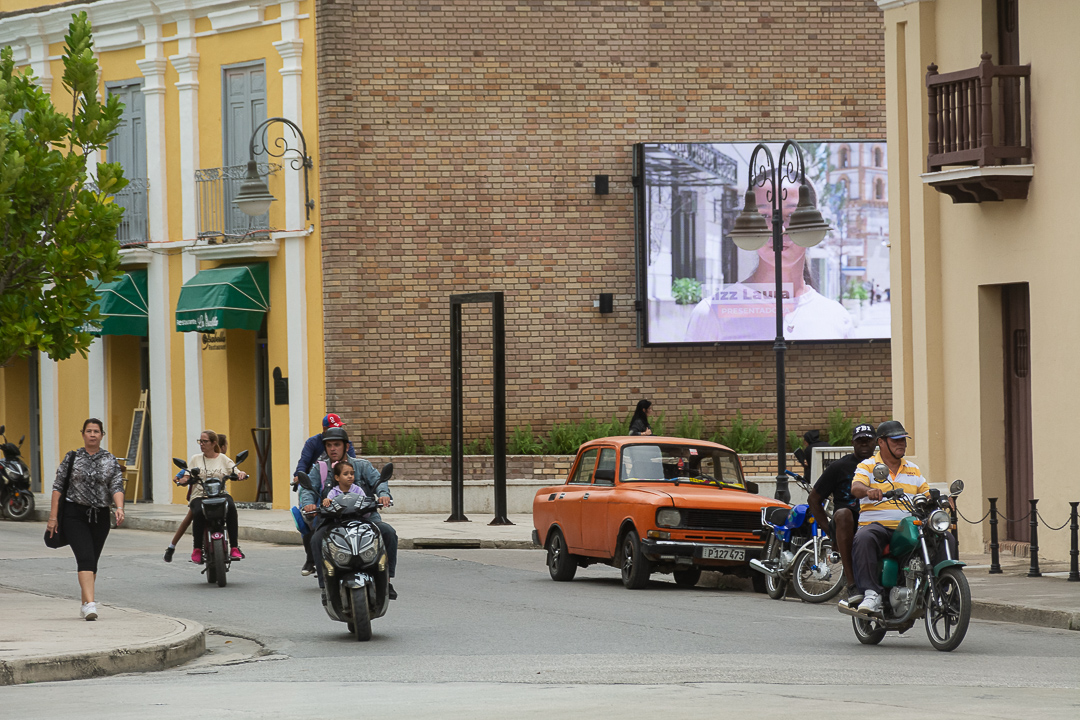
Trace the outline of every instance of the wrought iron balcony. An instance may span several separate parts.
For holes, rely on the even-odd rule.
[[[1031,159],[1031,119],[1030,66],[995,66],[989,53],[982,53],[980,64],[975,68],[940,75],[935,64],[929,65],[926,80],[929,113],[927,167],[929,173],[941,173],[942,177],[925,179],[935,188],[950,195],[955,202],[976,202],[1026,197],[1030,173],[1018,173],[1004,169]],[[942,171],[947,166],[963,166],[992,169],[975,171]]]
[[[232,203],[246,175],[246,164],[195,170],[198,205],[198,239],[218,238],[225,242],[238,242],[267,236],[274,228],[270,225],[269,214],[250,218]],[[258,168],[260,176],[267,177],[281,170],[281,165],[270,163],[259,163]]]
[[[143,245],[148,242],[149,237],[148,228],[148,180],[141,178],[129,178],[127,186],[113,195],[113,201],[125,209],[124,215],[117,232],[117,239],[121,247]],[[89,182],[86,187],[94,192],[101,192],[95,183]]]

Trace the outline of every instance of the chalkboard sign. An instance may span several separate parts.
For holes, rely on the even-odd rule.
[[[134,411],[129,446],[125,463],[127,467],[131,468],[135,467],[137,461],[142,439],[142,429],[145,410],[140,408]]]

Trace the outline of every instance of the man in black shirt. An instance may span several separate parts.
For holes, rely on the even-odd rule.
[[[819,527],[830,529],[830,536],[841,556],[846,583],[844,595],[848,603],[857,603],[862,599],[855,597],[852,557],[852,545],[855,529],[858,525],[859,501],[851,493],[851,483],[858,464],[873,455],[875,448],[875,431],[870,424],[860,424],[853,429],[852,440],[854,452],[830,463],[822,473],[809,495],[808,504]],[[823,505],[824,499],[831,496],[833,500],[833,519],[831,527]]]

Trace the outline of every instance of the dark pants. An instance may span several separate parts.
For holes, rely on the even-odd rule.
[[[860,592],[871,590],[883,595],[885,591],[880,582],[878,563],[894,532],[877,522],[859,528],[855,535],[852,549],[855,583]],[[957,558],[957,547],[955,539],[951,533],[945,533],[951,557]],[[936,563],[946,559],[943,544],[932,561]]]
[[[76,559],[79,572],[87,571],[96,573],[98,569],[98,562],[110,529],[110,508],[94,508],[71,502],[64,501],[62,521],[65,534]]]
[[[395,577],[397,560],[398,538],[396,531],[391,525],[380,520],[373,520],[374,524],[379,528],[385,545],[388,558],[388,573],[390,578]],[[323,581],[324,566],[322,556],[322,543],[329,526],[327,523],[319,523],[311,536],[311,550],[316,559],[315,563],[321,585]]]
[[[206,524],[206,520],[202,510],[202,498],[197,498],[190,501],[189,506],[193,514],[192,519],[193,549],[201,549]],[[226,496],[227,501],[226,522],[226,529],[230,546],[238,547],[238,517],[236,508],[232,496]]]

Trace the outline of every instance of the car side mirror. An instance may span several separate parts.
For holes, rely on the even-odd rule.
[[[245,461],[249,454],[249,450],[243,450],[236,456],[235,464],[239,464]]]
[[[184,470],[188,469],[188,465],[184,460],[177,458],[173,458],[172,461],[175,466],[179,468]]]
[[[298,485],[303,488],[310,491],[314,491],[312,484],[308,475],[304,472],[299,472],[296,476]]]
[[[387,481],[392,477],[394,468],[393,463],[391,462],[384,465],[380,474],[380,482],[383,482]]]
[[[596,469],[594,476],[594,480],[595,484],[604,485],[614,485],[615,471],[612,467],[611,469]]]
[[[744,481],[744,486],[747,492],[751,494],[759,494],[759,487],[757,483],[752,481]]]

